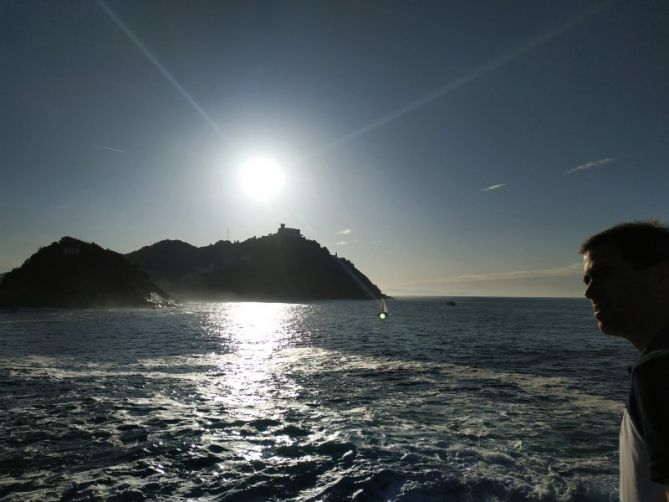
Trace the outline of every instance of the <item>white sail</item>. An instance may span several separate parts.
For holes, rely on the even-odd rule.
[[[384,298],[382,298],[381,297],[379,314],[378,315],[380,319],[385,319],[389,314],[387,306]]]

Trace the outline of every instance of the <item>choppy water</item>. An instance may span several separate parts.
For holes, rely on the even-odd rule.
[[[191,497],[206,500],[283,500],[610,501],[617,499],[617,432],[627,388],[627,367],[636,357],[633,348],[597,332],[588,303],[582,300],[460,299],[454,308],[439,300],[390,300],[391,319],[376,319],[376,302],[325,302],[302,304],[226,303],[190,304],[171,310],[45,311],[0,314],[0,499],[5,500],[178,500]]]

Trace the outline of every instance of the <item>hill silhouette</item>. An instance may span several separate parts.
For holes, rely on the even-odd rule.
[[[161,287],[180,298],[207,299],[237,298],[244,299],[360,299],[381,298],[382,292],[348,260],[335,256],[315,241],[306,239],[295,229],[287,229],[282,226],[277,233],[262,237],[254,237],[239,243],[223,241],[199,248],[178,240],[164,240],[126,255],[129,260],[147,271],[152,280]]]
[[[111,307],[140,307],[153,306],[173,302],[167,293],[153,283],[138,266],[130,262],[122,255],[113,251],[104,249],[94,243],[87,243],[71,237],[64,237],[59,241],[41,249],[26,260],[22,266],[7,273],[0,280],[0,308],[36,307],[88,308]]]

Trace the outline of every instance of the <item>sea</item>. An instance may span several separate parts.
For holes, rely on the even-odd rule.
[[[387,301],[390,315],[381,321],[376,301],[327,301],[300,303],[187,303],[171,309],[39,310],[0,313],[0,501],[94,500],[335,501],[612,501],[618,500],[618,430],[629,383],[628,368],[638,356],[628,343],[599,333],[586,299],[474,298],[406,298]]]

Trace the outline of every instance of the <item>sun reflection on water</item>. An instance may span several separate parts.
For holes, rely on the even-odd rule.
[[[212,382],[215,387],[213,399],[220,404],[234,410],[239,420],[270,419],[280,411],[275,407],[278,400],[285,392],[290,392],[295,383],[282,374],[280,352],[286,347],[293,335],[293,324],[300,316],[304,306],[288,304],[247,302],[223,304],[209,315],[207,321],[211,330],[219,336],[224,354],[217,369],[213,371],[217,376]]]
[[[286,350],[300,338],[299,331],[295,328],[310,307],[294,304],[245,302],[220,304],[209,312],[205,321],[209,332],[219,344],[220,352],[212,355],[212,366],[200,383],[200,393],[216,409],[221,420],[230,425],[235,424],[233,429],[204,434],[203,440],[208,443],[220,442],[246,460],[260,459],[265,454],[266,440],[273,436],[272,429],[283,423],[288,412],[286,405],[302,388],[286,371]],[[279,439],[274,437],[272,442],[276,443]]]
[[[277,303],[239,303],[229,305],[229,321],[231,332],[242,349],[258,349],[269,344],[270,348],[274,347],[278,337],[283,331],[283,326],[288,319],[290,305]],[[269,349],[262,352],[267,353]]]

